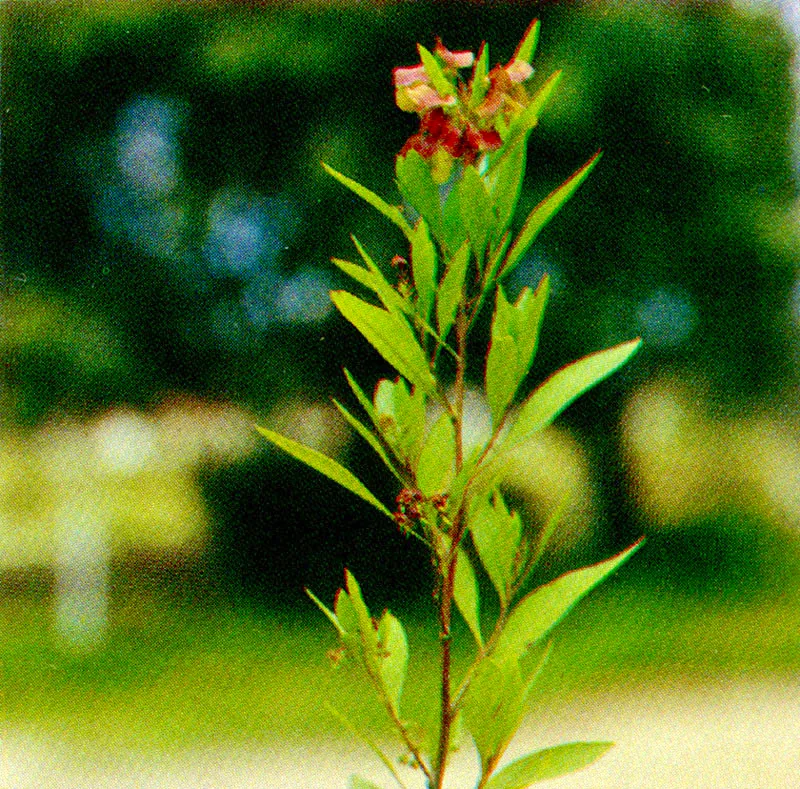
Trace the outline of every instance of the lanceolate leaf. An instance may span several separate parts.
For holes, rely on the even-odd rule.
[[[422,448],[419,459],[417,470],[417,484],[421,492],[428,497],[446,490],[453,478],[455,467],[456,444],[454,427],[451,418],[447,413],[443,413],[432,427]]]
[[[427,75],[441,97],[443,98],[454,94],[454,88],[443,72],[438,62],[432,53],[423,46],[418,43],[418,50]]]
[[[399,716],[400,700],[405,680],[408,661],[408,644],[404,628],[398,619],[387,611],[381,618],[378,629],[378,633],[380,668],[380,675],[384,690],[394,712]]]
[[[508,228],[513,218],[519,198],[524,175],[527,152],[526,140],[520,140],[501,149],[499,158],[490,168],[489,174],[490,192],[497,219],[493,240],[496,244],[500,240]]]
[[[526,252],[544,227],[573,194],[589,174],[599,160],[601,153],[598,152],[582,167],[534,208],[526,220],[518,236],[514,242],[499,273],[501,277],[508,275],[519,263]]]
[[[557,416],[579,396],[604,379],[624,364],[640,346],[640,340],[636,339],[590,355],[568,365],[554,374],[533,392],[524,403],[516,420],[500,450],[504,452],[518,445],[537,431],[552,423]]]
[[[425,391],[432,392],[437,384],[430,372],[424,353],[411,329],[403,318],[395,314],[369,304],[345,291],[333,291],[330,296],[334,304],[344,317],[355,326],[382,356],[390,364],[402,375]]]
[[[521,60],[529,64],[531,63],[535,53],[539,37],[540,23],[538,19],[533,21],[527,30],[515,53],[514,60]]]
[[[334,399],[334,404],[348,423],[373,449],[392,473],[399,481],[403,482],[402,477],[396,469],[390,459],[380,441],[368,428],[348,411],[344,406]]]
[[[526,789],[535,783],[570,773],[589,765],[601,757],[614,745],[610,742],[578,742],[553,747],[536,752],[520,758],[498,771],[486,784],[486,789]]]
[[[373,422],[377,426],[376,416],[374,408],[372,403],[355,380],[350,372],[345,368],[343,371],[350,387],[363,409],[370,417]]]
[[[420,317],[427,323],[434,300],[436,284],[436,250],[430,236],[429,230],[424,218],[420,218],[414,230],[411,245],[411,261],[413,280],[417,295],[417,310]]]
[[[454,322],[457,308],[462,295],[463,288],[470,257],[470,247],[466,241],[453,256],[448,265],[437,294],[437,322],[441,338],[444,342]]]
[[[549,77],[524,110],[513,120],[504,140],[505,145],[512,146],[520,141],[525,142],[530,132],[538,123],[539,118],[545,106],[554,92],[562,76],[562,71],[557,71]]]
[[[568,573],[528,594],[513,610],[503,630],[494,654],[498,660],[517,659],[523,656],[530,646],[542,639],[566,614],[579,600],[612,573],[642,545],[640,540],[625,551],[603,562]]]
[[[344,175],[322,161],[322,165],[326,172],[367,202],[401,229],[410,240],[412,231],[411,227],[398,207],[390,205],[376,194],[349,177]]]
[[[491,199],[483,179],[478,173],[474,166],[469,165],[465,167],[460,181],[457,187],[460,191],[459,204],[461,219],[471,243],[472,248],[478,260],[482,262],[484,258],[487,245],[494,234],[496,221]]]
[[[326,606],[306,587],[305,591],[308,596],[330,621],[334,626],[340,635],[344,635],[345,631],[338,619],[335,613]]]
[[[374,506],[388,517],[392,519],[392,514],[366,487],[354,474],[332,459],[315,450],[286,437],[264,428],[257,427],[258,431],[271,442],[305,464],[321,473]]]
[[[404,156],[398,156],[396,160],[396,170],[397,184],[402,196],[426,221],[435,238],[443,243],[442,230],[442,211],[439,187],[433,179],[430,166],[417,150],[412,149]]]
[[[473,74],[472,87],[469,102],[469,108],[474,109],[479,106],[487,94],[490,83],[488,76],[489,48],[487,42],[484,42],[474,66]]]
[[[454,589],[454,599],[461,614],[464,618],[479,646],[483,648],[483,640],[480,627],[479,606],[479,593],[474,571],[466,553],[459,547]]]

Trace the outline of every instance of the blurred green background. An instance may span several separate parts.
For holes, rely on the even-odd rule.
[[[2,2],[2,251],[0,259],[0,650],[3,717],[16,729],[100,742],[162,748],[330,735],[335,724],[316,707],[331,636],[301,593],[305,584],[327,600],[349,566],[359,578],[375,610],[388,604],[409,618],[419,668],[434,658],[427,558],[359,502],[256,440],[254,422],[274,427],[341,458],[388,501],[397,491],[329,405],[331,396],[349,400],[342,365],[367,385],[389,371],[330,307],[326,292],[340,281],[328,258],[352,258],[352,231],[383,265],[404,248],[396,231],[321,172],[321,159],[394,201],[393,158],[416,124],[393,105],[391,68],[416,63],[415,42],[474,49],[488,39],[493,61],[506,61],[532,17],[543,20],[535,81],[565,70],[558,94],[532,138],[522,204],[526,211],[601,147],[603,162],[514,273],[516,290],[549,272],[554,291],[529,389],[564,362],[639,334],[645,346],[629,366],[575,406],[531,450],[530,462],[511,489],[526,518],[539,519],[570,491],[569,522],[547,565],[548,574],[607,555],[646,533],[642,552],[561,628],[544,698],[674,675],[684,684],[719,676],[789,678],[800,666],[800,408],[800,240],[794,52],[797,42],[776,4],[704,2],[493,3],[19,2]],[[487,410],[476,394],[471,400],[472,430],[484,427]]]

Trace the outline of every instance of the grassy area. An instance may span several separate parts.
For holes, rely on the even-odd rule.
[[[269,613],[219,607],[181,606],[153,594],[129,596],[113,605],[110,636],[104,650],[85,656],[71,655],[58,648],[51,630],[49,607],[46,602],[7,598],[0,603],[3,716],[7,725],[65,739],[76,738],[106,746],[167,749],[216,743],[286,741],[337,736],[340,727],[323,707],[324,699],[379,732],[381,723],[371,712],[368,693],[347,668],[332,670],[325,653],[337,644],[332,630],[314,610]],[[586,600],[556,631],[554,652],[541,680],[540,702],[614,686],[633,688],[638,684],[667,678],[693,683],[725,676],[785,675],[800,670],[800,593],[782,588],[766,589],[742,603],[672,594],[622,575]],[[427,709],[424,700],[436,679],[432,668],[438,661],[434,630],[419,618],[405,616],[412,653],[406,708],[410,718]],[[463,667],[470,655],[462,648],[456,658]]]

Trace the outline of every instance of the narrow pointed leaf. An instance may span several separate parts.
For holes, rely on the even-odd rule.
[[[380,663],[378,644],[378,635],[367,607],[363,599],[360,588],[355,578],[349,570],[345,570],[346,591],[357,618],[363,660],[368,669],[371,679],[379,681]]]
[[[566,510],[570,495],[566,494],[562,498],[543,526],[536,543],[535,547],[526,564],[523,576],[518,579],[517,588],[520,588],[533,571],[538,565],[548,545],[550,540],[561,520]]]
[[[324,475],[369,503],[388,517],[392,519],[392,514],[366,487],[354,474],[334,460],[313,449],[265,428],[257,427],[258,432],[278,447],[300,461]]]
[[[454,589],[454,598],[459,611],[469,627],[476,641],[482,649],[483,641],[480,625],[479,606],[479,596],[477,583],[474,571],[466,553],[459,547]]]
[[[435,295],[436,281],[436,249],[431,239],[427,224],[424,218],[420,218],[414,230],[411,242],[411,261],[413,281],[417,294],[417,311],[422,320],[428,322]]]
[[[497,218],[493,239],[496,244],[509,227],[513,218],[519,199],[526,166],[527,148],[525,140],[520,140],[515,143],[503,148],[496,163],[491,165],[489,174],[490,192],[495,213]]]
[[[422,493],[428,497],[446,490],[453,478],[455,469],[456,440],[454,427],[450,416],[444,412],[433,425],[423,446],[420,455],[417,470],[417,484]]]
[[[430,166],[418,151],[412,149],[404,156],[398,156],[396,160],[396,173],[398,189],[403,197],[426,221],[434,237],[443,243],[442,230],[442,208],[439,187],[435,182],[432,175]]]
[[[554,778],[573,772],[589,765],[601,757],[614,745],[610,742],[578,742],[553,747],[530,754],[514,761],[496,773],[486,785],[486,789],[526,789],[535,783]]]
[[[570,572],[535,590],[522,599],[512,612],[503,630],[494,654],[498,660],[523,657],[528,648],[546,635],[567,613],[578,601],[613,572],[636,552],[641,545],[640,541],[618,555],[597,564]]]
[[[399,716],[400,701],[406,676],[408,660],[408,645],[405,631],[399,620],[387,611],[381,618],[378,630],[380,665],[380,675],[386,695],[395,713]]]
[[[397,470],[381,444],[379,439],[359,420],[355,417],[340,403],[334,399],[333,403],[348,423],[373,449],[387,467],[397,479],[403,482],[402,477]]]
[[[462,222],[465,228],[473,250],[478,260],[483,261],[487,245],[494,234],[496,221],[491,198],[482,177],[478,173],[474,166],[465,166],[460,182],[457,187],[460,191],[459,206]]]
[[[531,63],[535,54],[539,36],[540,26],[540,22],[537,18],[531,24],[526,31],[515,53],[513,60],[521,60],[529,64]]]
[[[331,622],[334,626],[340,635],[344,635],[345,631],[335,613],[326,606],[306,587],[305,591],[308,596]]]
[[[359,403],[367,414],[369,415],[374,424],[376,419],[374,408],[372,403],[355,380],[351,373],[345,368],[343,371],[350,387]]]
[[[519,263],[541,231],[550,220],[574,193],[587,177],[599,160],[602,152],[598,152],[584,165],[560,186],[535,207],[526,220],[519,234],[509,251],[500,273],[501,277],[508,275]]]
[[[463,288],[470,257],[470,247],[466,241],[453,256],[450,261],[440,286],[437,297],[437,323],[442,340],[446,340],[448,334],[455,320],[456,312],[463,293]]]
[[[367,202],[401,229],[407,237],[411,239],[412,228],[398,207],[389,204],[372,191],[323,162],[322,166],[326,172]]]
[[[434,87],[442,98],[452,95],[454,95],[454,87],[446,77],[434,55],[422,45],[418,44],[418,49],[422,63],[426,73]]]
[[[542,112],[555,90],[562,77],[562,71],[557,71],[552,74],[535,95],[526,107],[511,123],[504,141],[505,145],[512,146],[520,142],[525,143],[532,129],[537,125]]]
[[[579,396],[607,377],[625,363],[639,347],[641,341],[636,339],[590,355],[568,365],[551,376],[529,396],[523,405],[511,430],[500,451],[503,452],[518,445],[537,431],[552,423],[555,418]]]
[[[479,55],[474,65],[471,92],[468,105],[470,109],[474,109],[479,106],[487,94],[490,84],[488,77],[489,48],[487,42],[483,42]]]
[[[414,384],[429,392],[435,390],[436,382],[430,372],[425,355],[413,332],[405,320],[396,314],[374,306],[345,291],[332,291],[331,300],[343,316],[354,325],[383,357],[390,364],[402,375]]]

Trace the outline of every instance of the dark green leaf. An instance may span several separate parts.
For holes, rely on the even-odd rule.
[[[426,221],[435,238],[443,244],[442,225],[442,210],[439,186],[434,181],[429,164],[418,151],[412,149],[404,156],[398,156],[396,160],[396,174],[398,187],[402,196]]]
[[[417,468],[417,484],[422,493],[428,497],[446,490],[453,478],[455,467],[456,442],[454,426],[449,415],[444,412],[433,425],[421,451]]]
[[[463,295],[463,288],[470,257],[470,247],[466,241],[450,260],[438,291],[437,299],[437,323],[442,340],[446,340],[449,332],[455,320],[456,312]]]
[[[530,754],[514,761],[495,774],[486,785],[486,789],[525,789],[535,783],[570,773],[589,765],[601,757],[614,745],[610,742],[578,742],[553,747]]]
[[[592,170],[600,158],[601,152],[597,152],[589,161],[535,207],[526,220],[519,234],[509,251],[500,273],[501,277],[506,276],[518,265],[525,253],[538,236],[540,232],[549,221],[575,192]]]
[[[498,660],[518,659],[524,655],[528,648],[546,635],[580,599],[612,573],[640,547],[641,540],[618,555],[597,564],[570,572],[528,594],[513,610],[503,630],[494,654]]]
[[[579,396],[604,379],[624,364],[640,346],[640,340],[636,339],[590,355],[568,365],[555,373],[533,392],[526,400],[500,451],[504,452],[520,444],[534,433],[552,423],[555,418]]]
[[[359,479],[348,470],[332,459],[315,450],[286,437],[264,428],[257,427],[258,431],[266,438],[274,444],[303,463],[316,470],[363,499],[391,518],[392,514],[366,487]]]
[[[398,207],[390,205],[376,194],[349,177],[344,175],[322,161],[325,171],[368,203],[385,216],[403,231],[410,240],[412,231],[411,227]]]
[[[451,254],[460,248],[467,239],[467,231],[462,220],[461,209],[461,190],[455,186],[450,191],[444,204],[443,213],[443,227],[444,245],[447,252]]]
[[[354,325],[383,357],[390,364],[402,375],[425,391],[430,392],[435,391],[436,383],[429,369],[426,357],[413,332],[405,320],[400,316],[369,304],[345,291],[333,291],[330,296],[334,304],[343,316]]]

